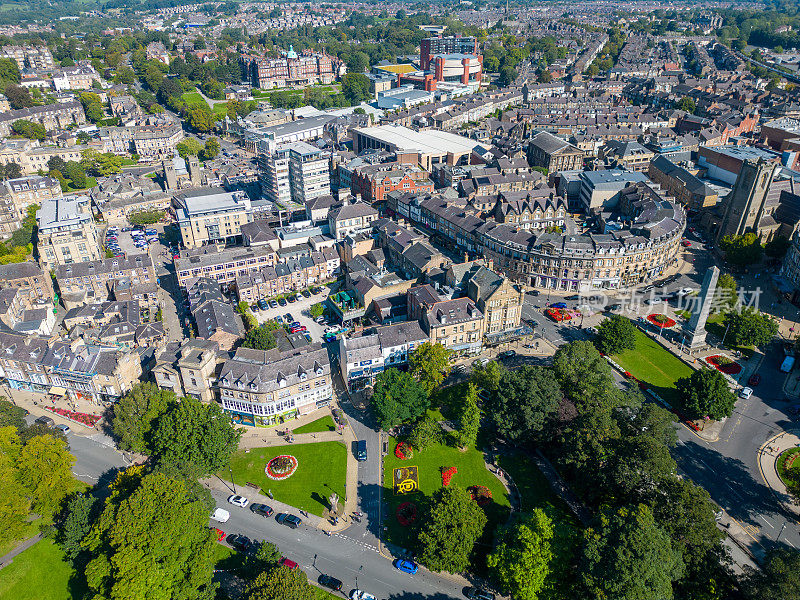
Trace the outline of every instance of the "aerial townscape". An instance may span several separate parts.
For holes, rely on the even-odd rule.
[[[0,600],[800,600],[800,249],[800,0],[644,0],[565,2],[554,0],[356,0],[323,3],[238,0],[11,0],[0,3]]]

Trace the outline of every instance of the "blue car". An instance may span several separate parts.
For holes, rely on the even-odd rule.
[[[395,568],[409,574],[415,574],[418,569],[418,565],[412,561],[405,559],[396,559],[394,563]]]
[[[564,309],[567,308],[567,304],[563,302],[558,302],[556,303],[550,304],[550,308]]]

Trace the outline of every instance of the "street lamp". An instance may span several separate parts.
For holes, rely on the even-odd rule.
[[[231,477],[231,482],[233,486],[233,491],[234,495],[236,493],[235,484],[233,476],[232,468],[233,467],[229,466],[229,469]]]
[[[358,584],[358,574],[363,570],[363,566],[362,564],[359,568],[358,572],[356,573],[355,580],[356,587],[357,591],[359,589]]]

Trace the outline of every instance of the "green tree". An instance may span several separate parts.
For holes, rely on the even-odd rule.
[[[114,78],[114,82],[118,84],[129,85],[133,85],[135,82],[135,74],[133,70],[129,67],[125,66],[120,66],[116,71]]]
[[[255,553],[247,557],[245,564],[245,568],[251,577],[255,578],[266,570],[277,566],[282,556],[281,552],[275,544],[267,541],[262,541],[259,545]]]
[[[36,102],[31,95],[28,89],[22,86],[10,84],[6,86],[4,93],[8,100],[12,109],[16,109],[27,108],[35,106]]]
[[[449,359],[452,353],[439,343],[433,344],[425,342],[409,355],[409,368],[410,372],[420,384],[428,395],[440,386],[450,371]]]
[[[518,74],[516,70],[512,67],[508,65],[504,65],[500,67],[498,80],[498,84],[502,86],[507,86],[511,84],[517,78]]]
[[[732,414],[736,398],[730,390],[726,379],[718,370],[710,368],[706,368],[695,371],[691,376],[679,379],[676,385],[679,396],[680,409],[687,418],[694,419],[702,418],[707,416],[715,420],[719,420]]]
[[[584,534],[584,545],[578,574],[580,585],[586,598],[601,600],[671,600],[673,596],[672,584],[681,574],[683,568],[679,552],[674,549],[667,533],[658,527],[649,508],[640,506],[621,508],[615,512],[604,513],[595,527],[586,530]]]
[[[11,128],[14,133],[33,140],[43,141],[46,136],[46,131],[43,125],[23,119],[19,119],[12,123]]]
[[[685,96],[675,103],[675,108],[692,114],[696,111],[696,103],[691,97]]]
[[[93,123],[97,123],[102,120],[105,116],[102,104],[96,103],[92,103],[85,107],[85,111],[86,117],[89,121]]]
[[[199,140],[193,137],[187,137],[176,145],[176,148],[181,158],[187,159],[186,158],[191,155],[197,156],[203,150],[203,146]]]
[[[550,572],[550,564],[553,558],[551,543],[554,533],[552,521],[541,509],[536,508],[532,514],[524,515],[502,530],[499,542],[494,552],[488,556],[487,563],[493,576],[512,597],[521,600],[537,600]]]
[[[751,308],[746,308],[739,311],[731,311],[725,315],[725,325],[727,329],[726,343],[738,346],[763,346],[767,344],[777,335],[779,327],[777,322],[768,315],[759,312]]]
[[[419,551],[418,556],[420,562],[433,571],[444,571],[455,573],[466,571],[470,566],[470,556],[476,543],[481,536],[487,521],[486,515],[466,490],[456,487],[442,487],[433,494],[429,514],[423,525],[418,538]]]
[[[82,543],[92,557],[85,569],[86,583],[97,598],[160,598],[213,600],[216,590],[213,575],[216,540],[214,532],[208,528],[208,510],[202,503],[190,500],[183,482],[156,472],[140,478],[136,469],[132,475],[127,474],[115,483],[99,517]]]
[[[186,119],[189,126],[196,131],[207,132],[213,129],[215,125],[215,121],[214,116],[211,110],[205,102],[191,104],[186,107]]]
[[[615,406],[618,400],[617,390],[614,384],[610,367],[594,345],[588,341],[579,341],[561,346],[554,356],[553,367],[561,387],[579,409],[587,405],[601,405],[609,408]]]
[[[761,569],[748,568],[742,578],[740,587],[746,600],[797,600],[800,596],[800,550],[785,548],[768,549],[763,565]]]
[[[38,435],[29,440],[21,449],[17,461],[18,480],[27,489],[32,501],[32,508],[41,516],[52,515],[62,501],[68,494],[74,481],[72,469],[76,458],[66,450],[66,442],[50,435]]]
[[[243,347],[264,350],[275,348],[277,344],[274,333],[272,333],[280,327],[275,322],[270,320],[260,326],[249,329],[242,344]]]
[[[202,152],[202,158],[206,160],[211,160],[217,157],[220,151],[221,147],[219,139],[215,137],[210,137],[206,142],[204,148]]]
[[[736,280],[731,274],[725,273],[719,277],[715,291],[715,309],[719,312],[723,312],[729,310],[734,309],[738,303],[737,285]]]
[[[21,80],[21,74],[16,60],[9,58],[2,58],[0,61],[0,89],[3,89],[10,84],[18,84]]]
[[[370,82],[368,78],[360,72],[355,71],[350,73],[345,74],[342,80],[342,92],[349,103],[353,106],[360,104],[361,102],[371,98],[370,89]]]
[[[389,430],[403,423],[414,421],[424,414],[429,406],[429,398],[423,387],[409,374],[394,368],[389,368],[377,376],[371,403],[381,429]]]
[[[732,264],[743,267],[749,265],[759,262],[761,259],[763,248],[758,237],[755,233],[750,232],[740,236],[725,235],[720,241],[720,247],[725,253],[726,260]]]
[[[63,175],[69,179],[71,186],[75,189],[85,189],[88,183],[84,167],[80,163],[69,161],[64,165]]]
[[[208,97],[216,100],[220,99],[224,99],[224,85],[218,81],[214,79],[207,79],[201,86],[203,93]]]
[[[161,389],[155,383],[146,382],[137,384],[113,407],[113,415],[112,426],[118,445],[121,449],[139,453],[152,454],[152,437],[158,421],[167,411],[168,407],[177,400],[175,393],[170,390]]]
[[[6,544],[19,539],[23,536],[29,517],[31,502],[26,490],[19,482],[17,468],[17,463],[22,445],[17,428],[13,426],[2,426],[0,430],[0,517],[4,526],[0,530],[0,543]]]
[[[414,449],[422,451],[442,441],[442,428],[437,418],[428,415],[416,424],[411,433],[408,440]]]
[[[99,504],[98,499],[90,495],[78,495],[71,498],[66,504],[56,537],[56,541],[62,548],[67,559],[75,565],[84,551],[81,543],[88,533],[97,515]],[[81,564],[81,568],[85,565]]]
[[[300,569],[290,569],[285,566],[279,566],[267,570],[257,577],[247,590],[247,600],[310,600],[315,597],[315,589],[308,583],[306,573]]]
[[[9,401],[4,397],[0,395],[0,427],[14,426],[18,430],[26,426],[25,418],[27,411]]]
[[[219,404],[205,404],[193,397],[184,397],[177,403],[170,404],[167,413],[159,419],[152,440],[153,451],[158,461],[167,464],[176,464],[182,462],[189,462],[195,464],[203,475],[211,474],[224,467],[237,447],[243,430],[234,428],[229,415],[223,412]]]
[[[611,355],[618,354],[626,350],[634,350],[636,345],[636,332],[635,327],[630,320],[622,315],[614,314],[600,323],[597,329],[597,338],[595,342],[599,350],[606,355]]]
[[[490,395],[488,412],[491,416],[498,436],[514,443],[526,443],[535,441],[551,417],[555,414],[562,396],[561,391],[552,371],[543,367],[533,366],[525,366],[517,370],[504,372],[500,381],[498,390]]]
[[[490,361],[484,365],[477,362],[474,364],[470,380],[477,388],[485,391],[489,394],[495,393],[499,388],[500,382],[506,370],[500,362]]]
[[[309,312],[312,317],[317,318],[324,314],[324,308],[323,304],[319,303],[315,303],[310,307]]]
[[[363,74],[370,65],[370,60],[369,55],[363,52],[358,51],[350,55],[346,61],[348,70],[351,72],[345,75],[345,79],[349,74],[358,75]]]
[[[463,448],[469,448],[475,446],[480,426],[481,413],[478,403],[478,391],[476,386],[470,383],[467,388],[467,392],[464,398],[459,417],[459,426],[455,436],[459,446]]]

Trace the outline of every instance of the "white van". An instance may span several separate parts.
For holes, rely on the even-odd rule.
[[[211,517],[212,520],[222,523],[224,523],[228,521],[230,517],[230,513],[226,510],[221,508],[216,508]]]

